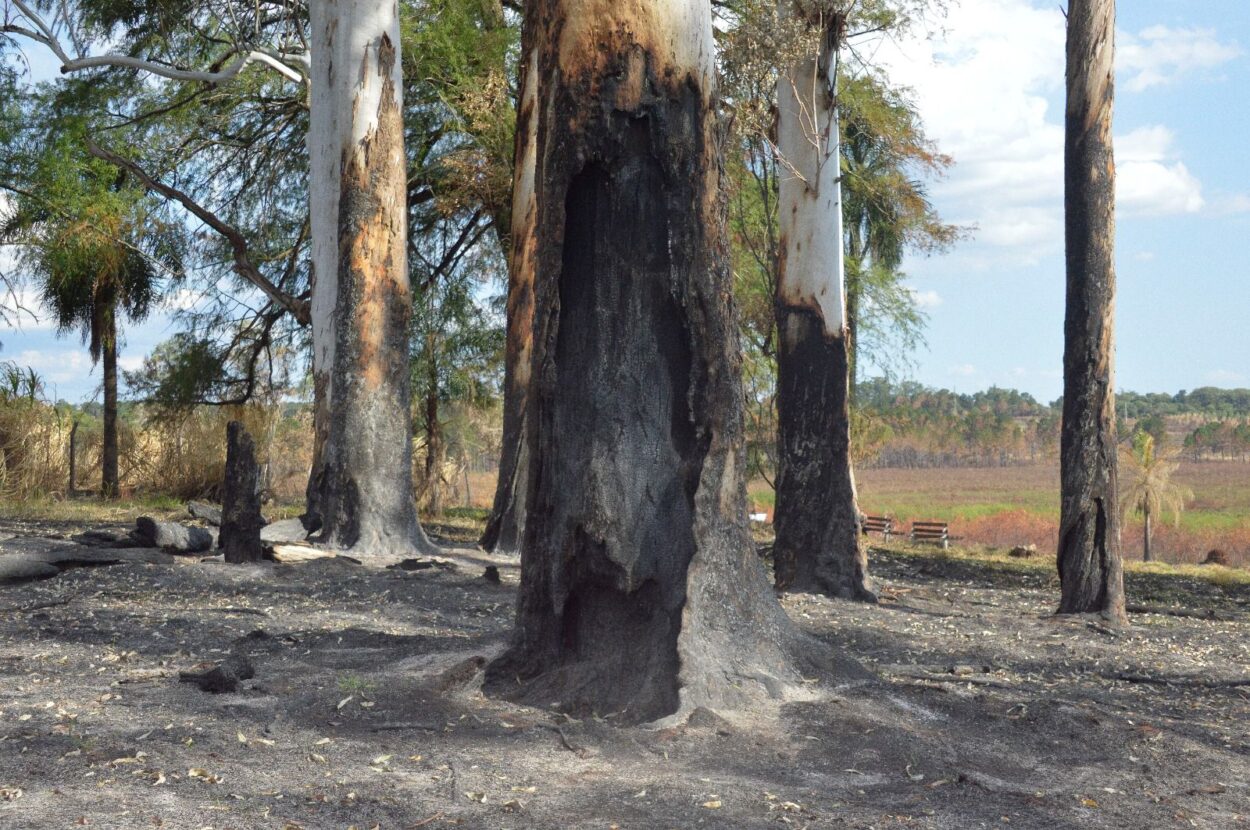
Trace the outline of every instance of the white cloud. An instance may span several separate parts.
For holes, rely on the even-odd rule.
[[[968,377],[978,374],[977,368],[971,364],[961,364],[949,367],[948,373],[955,376]]]
[[[956,161],[948,177],[931,188],[948,220],[974,226],[973,241],[956,251],[971,267],[994,268],[1007,263],[1026,266],[1063,250],[1063,212],[1065,25],[1059,6],[1038,0],[962,0],[951,8],[939,37],[878,44],[872,60],[885,66],[893,81],[912,89],[928,135]],[[1120,208],[1127,215],[1168,215],[1198,212],[1206,205],[1202,185],[1182,160],[1174,132],[1163,126],[1150,126],[1117,137],[1117,191]],[[1120,67],[1129,86],[1144,88],[1177,80],[1193,70],[1218,66],[1241,54],[1236,46],[1219,41],[1210,30],[1157,27],[1121,37]]]
[[[1143,30],[1136,35],[1121,32],[1117,34],[1117,69],[1121,79],[1121,86],[1129,92],[1142,92],[1151,88],[1173,83],[1183,76],[1197,71],[1213,69],[1241,56],[1241,49],[1234,43],[1221,42],[1214,30],[1198,28],[1172,28],[1160,24]]]
[[[1211,208],[1214,213],[1225,215],[1245,213],[1250,212],[1250,194],[1226,194],[1216,198]]]
[[[41,376],[46,384],[63,384],[80,381],[92,372],[94,366],[85,347],[76,349],[60,349],[53,351],[47,351],[32,349],[23,350],[11,359],[20,366],[32,368]]]
[[[1138,251],[1133,254],[1133,260],[1140,262],[1150,262],[1156,260],[1156,254],[1152,251]]]
[[[1199,212],[1205,205],[1201,184],[1176,157],[1175,133],[1167,127],[1156,125],[1141,128],[1116,138],[1117,194],[1117,207],[1125,212],[1157,216]]]
[[[1218,369],[1207,373],[1206,380],[1211,383],[1223,385],[1243,384],[1248,380],[1245,374],[1223,369]]]
[[[895,82],[912,88],[927,132],[956,163],[947,179],[932,187],[949,219],[975,225],[975,246],[999,250],[997,256],[1028,261],[1062,248],[1063,113],[1051,111],[1050,97],[1062,94],[1065,33],[1062,15],[1056,7],[1038,7],[1025,0],[964,0],[950,9],[941,39],[883,44],[877,54]]]
[[[932,309],[941,305],[943,300],[937,291],[931,290],[923,291],[909,287],[907,290],[911,293],[913,301],[916,307],[922,309]]]
[[[203,293],[199,291],[187,288],[180,288],[165,298],[164,305],[168,308],[173,310],[182,311],[193,309],[204,297]]]
[[[0,288],[0,303],[6,315],[8,323],[17,330],[27,332],[53,330],[56,326],[54,318],[44,306],[38,293],[28,286],[18,286],[14,291],[5,286]]]

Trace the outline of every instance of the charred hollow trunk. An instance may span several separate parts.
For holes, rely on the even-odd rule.
[[[776,587],[796,591],[817,591],[848,599],[876,601],[868,584],[866,555],[860,544],[860,520],[850,456],[849,361],[846,336],[825,337],[821,320],[811,310],[778,308],[779,339],[777,400],[779,423],[774,555]]]
[[[522,263],[533,286],[534,318],[526,413],[528,492],[516,630],[509,650],[487,668],[487,691],[581,714],[599,713],[635,723],[701,707],[736,709],[782,694],[795,677],[788,652],[796,637],[770,590],[747,531],[739,367],[724,240],[719,159],[711,95],[714,67],[710,8],[696,0],[630,3],[537,0],[526,13],[524,50],[530,61],[525,90],[538,89],[536,168],[517,168],[518,205],[527,187],[535,190],[532,234],[514,237],[514,261]],[[519,128],[518,147],[532,134]]]
[[[1073,0],[1068,12],[1065,170],[1066,294],[1063,419],[1061,437],[1061,511],[1058,562],[1062,590],[1059,613],[1099,613],[1115,622],[1125,620],[1117,483],[1117,447],[1114,404],[1113,332],[1115,287],[1114,254],[1115,173],[1112,140],[1115,6],[1113,0]]]
[[[118,418],[118,361],[115,317],[111,313],[106,315],[104,324],[107,328],[102,337],[103,407],[102,474],[101,495],[108,500],[120,497]]]

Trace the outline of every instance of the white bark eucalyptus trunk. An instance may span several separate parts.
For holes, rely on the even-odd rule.
[[[412,486],[409,357],[408,341],[411,300],[406,261],[405,163],[402,116],[402,74],[397,0],[315,0],[311,3],[312,45],[312,90],[309,147],[314,280],[313,323],[315,381],[326,405],[318,429],[319,454],[309,485],[309,505],[321,527],[320,541],[368,559],[394,559],[431,547],[417,520]]]
[[[778,332],[778,463],[774,550],[776,584],[779,589],[822,592],[853,599],[876,600],[867,582],[866,557],[859,543],[859,514],[850,454],[849,365],[847,342],[838,120],[836,101],[837,48],[844,35],[845,17],[830,11],[803,10],[792,0],[781,0],[782,15],[802,14],[820,36],[819,54],[797,63],[779,82],[777,128],[779,167],[779,275],[776,300]]]

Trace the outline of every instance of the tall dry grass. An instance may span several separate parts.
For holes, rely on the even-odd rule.
[[[227,422],[240,419],[253,436],[263,474],[263,486],[271,499],[284,503],[302,500],[311,460],[311,415],[302,412],[284,415],[280,405],[253,405],[241,407],[201,408],[177,421],[147,419],[143,410],[119,422],[120,475],[123,495],[164,496],[180,500],[199,498],[219,499],[224,471]],[[75,414],[32,397],[0,399],[0,501],[18,502],[62,498],[69,494],[70,440]],[[103,439],[97,422],[81,417],[77,434],[75,487],[79,492],[99,490]]]

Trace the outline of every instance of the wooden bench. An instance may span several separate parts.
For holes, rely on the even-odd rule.
[[[930,522],[918,521],[911,524],[910,540],[914,543],[925,543],[940,544],[943,549],[948,549],[949,535],[948,522]]]
[[[862,531],[865,536],[871,532],[875,532],[883,534],[884,539],[888,542],[893,531],[893,518],[884,516],[865,516],[862,525]]]

